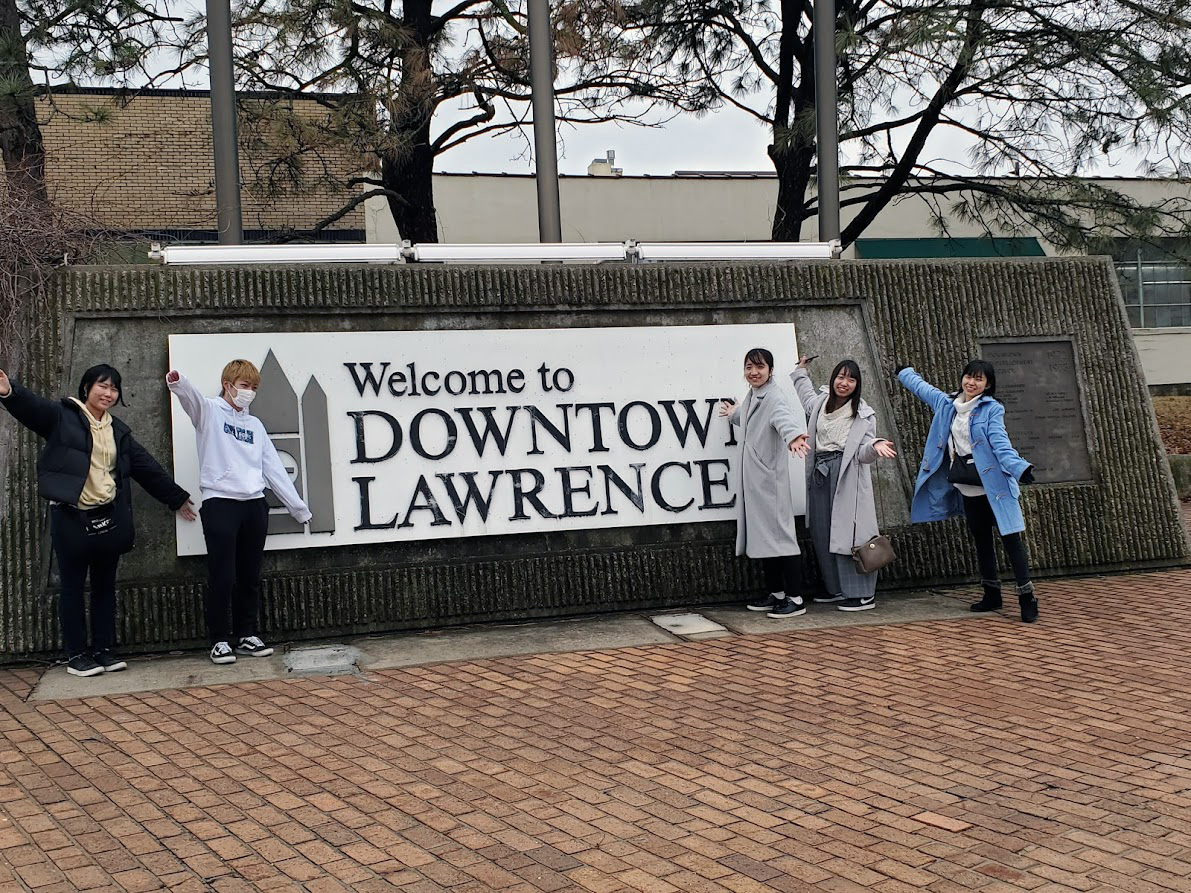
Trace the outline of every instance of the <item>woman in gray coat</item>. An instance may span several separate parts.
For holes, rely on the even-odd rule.
[[[876,413],[861,397],[861,374],[856,362],[846,359],[835,365],[829,384],[816,393],[807,368],[811,359],[803,356],[791,378],[808,418],[808,436],[814,459],[807,463],[808,522],[826,593],[814,599],[818,603],[839,603],[840,611],[863,611],[875,607],[876,573],[860,574],[852,558],[851,549],[879,533],[870,467],[878,459],[893,459],[897,455],[890,441],[876,437]]]
[[[739,428],[740,455],[733,467],[736,486],[737,535],[736,554],[762,559],[768,597],[748,603],[749,610],[767,611],[770,618],[804,615],[806,608],[800,594],[801,573],[788,456],[804,457],[808,451],[805,418],[789,395],[772,379],[773,357],[768,349],[756,348],[746,353],[744,371],[750,390],[740,405],[724,400],[719,414]]]

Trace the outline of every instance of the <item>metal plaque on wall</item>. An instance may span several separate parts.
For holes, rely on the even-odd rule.
[[[1006,406],[1005,422],[1012,444],[1022,456],[1034,464],[1035,481],[1039,483],[1083,482],[1092,480],[1091,462],[1076,366],[1073,342],[1064,339],[981,343],[981,354],[996,367],[997,395]]]

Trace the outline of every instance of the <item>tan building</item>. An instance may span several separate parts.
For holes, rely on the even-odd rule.
[[[93,219],[98,227],[121,231],[144,231],[178,239],[212,241],[215,235],[216,211],[209,93],[205,91],[147,90],[134,93],[107,89],[80,89],[39,98],[39,114],[47,155],[47,181],[51,195],[60,205]],[[298,101],[269,95],[241,93],[239,132],[243,227],[247,239],[262,239],[290,232],[306,232],[339,209],[353,196],[342,184],[364,165],[342,149],[316,145],[311,125],[328,113],[315,97]],[[364,210],[360,206],[327,227],[324,239],[364,241]]]

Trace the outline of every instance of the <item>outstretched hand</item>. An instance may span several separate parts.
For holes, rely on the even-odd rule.
[[[804,355],[799,358],[797,365],[800,368],[807,368],[810,364],[810,363],[814,357]]]
[[[180,507],[177,511],[177,514],[184,520],[188,522],[193,522],[197,517],[194,506],[193,500],[188,499],[185,504]]]
[[[888,460],[896,458],[897,454],[891,442],[886,440],[881,440],[874,443],[874,451],[879,458]]]
[[[7,397],[11,392],[12,388],[10,380],[4,371],[0,369],[0,397]]]
[[[792,456],[804,458],[809,452],[808,434],[802,434],[790,442],[789,449]]]
[[[166,376],[166,382],[171,384],[176,383],[180,380],[180,373],[175,370],[170,370]]]
[[[724,400],[720,402],[719,417],[729,417],[736,411],[737,405],[734,401],[728,400]]]

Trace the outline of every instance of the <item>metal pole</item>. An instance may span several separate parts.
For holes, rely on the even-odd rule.
[[[548,0],[528,0],[532,106],[536,164],[536,178],[540,242],[562,242],[554,104],[552,33]]]
[[[230,0],[207,0],[207,31],[210,71],[210,90],[217,212],[218,239],[220,244],[237,245],[243,242],[238,156],[237,125],[232,50]]]
[[[840,238],[840,207],[838,153],[838,107],[835,41],[835,0],[814,0],[813,14],[816,90],[818,223],[819,241],[826,242]]]
[[[1144,289],[1144,283],[1143,279],[1144,273],[1142,261],[1142,252],[1140,248],[1136,251],[1136,265],[1138,300],[1138,328],[1145,328],[1145,312]]]

